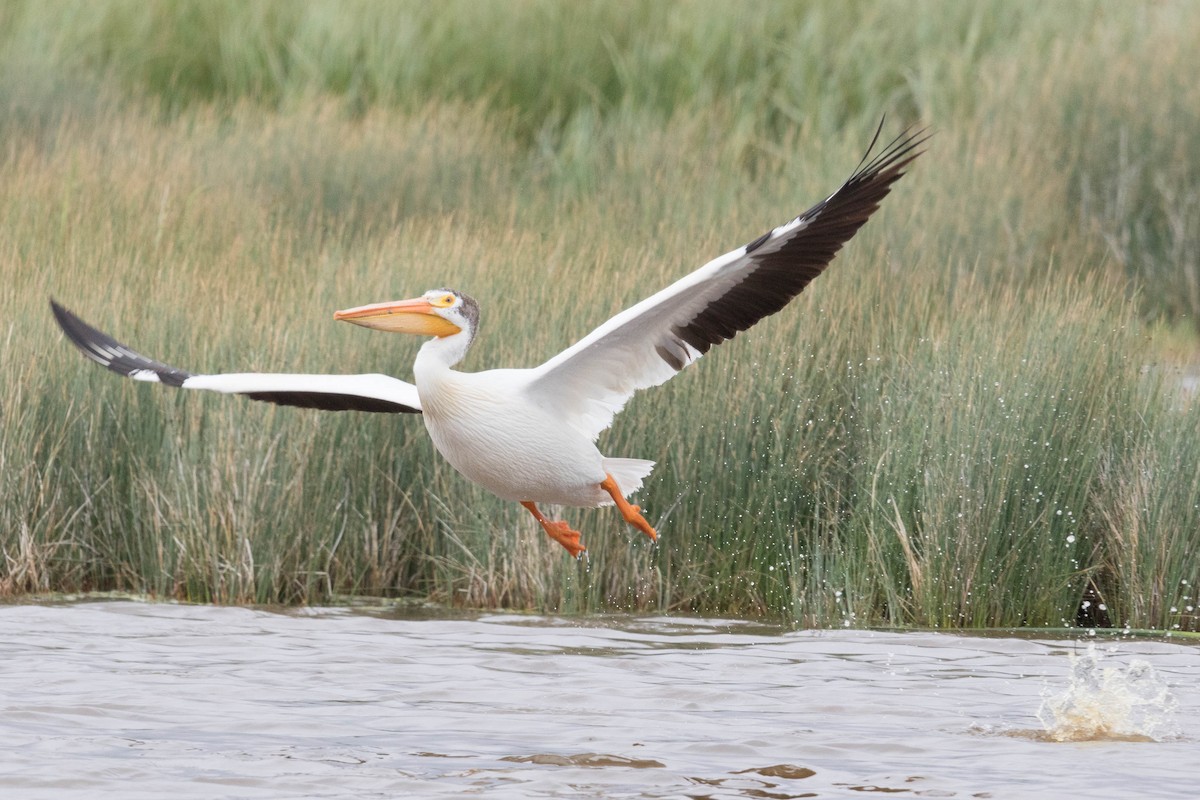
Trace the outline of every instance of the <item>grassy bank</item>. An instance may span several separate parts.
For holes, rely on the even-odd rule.
[[[315,602],[340,593],[428,596],[447,603],[577,612],[617,607],[781,616],[805,625],[1054,626],[1070,624],[1089,584],[1117,626],[1195,629],[1200,535],[1200,408],[1178,389],[1178,369],[1195,354],[1200,89],[1180,77],[1197,72],[1199,23],[1186,5],[887,4],[647,4],[388,4],[7,3],[0,18],[0,516],[0,592],[114,589],[221,602]],[[331,310],[452,285],[483,301],[483,336],[466,369],[536,364],[625,306],[813,203],[850,173],[883,111],[892,130],[917,121],[937,129],[928,152],[829,271],[788,310],[714,353],[663,388],[637,397],[601,442],[605,452],[660,462],[639,500],[663,532],[661,547],[646,547],[609,511],[565,511],[590,546],[587,566],[569,562],[523,511],[467,484],[436,456],[418,419],[277,409],[234,398],[183,395],[115,378],[85,363],[60,337],[45,306],[50,294],[142,351],[193,370],[386,372],[407,378],[417,342],[332,324]]]

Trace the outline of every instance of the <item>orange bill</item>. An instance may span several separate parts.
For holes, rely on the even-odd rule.
[[[348,322],[377,330],[393,332],[441,337],[459,333],[461,328],[436,313],[436,308],[424,297],[412,299],[371,304],[335,312],[334,319]]]

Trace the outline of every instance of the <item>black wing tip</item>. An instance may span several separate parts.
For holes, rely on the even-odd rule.
[[[881,120],[871,142],[851,177],[847,180],[847,184],[872,179],[886,172],[892,180],[904,175],[904,169],[926,151],[919,148],[933,137],[937,133],[928,126],[907,126],[872,158],[871,154],[876,148],[886,117]]]
[[[887,188],[906,173],[905,168],[926,151],[917,149],[937,133],[927,126],[917,127],[910,125],[904,129],[877,154],[872,157],[886,121],[885,114],[880,121],[870,143],[854,170],[833,195],[795,217],[791,222],[808,217],[814,217],[825,209],[828,203],[846,189],[855,190],[872,183],[885,186],[883,194],[887,194]],[[751,255],[769,241],[777,229],[771,229],[744,246],[745,255]]]
[[[839,247],[851,238],[857,230],[877,209],[879,204],[890,192],[892,185],[906,174],[906,168],[926,151],[919,148],[935,134],[926,126],[905,128],[876,154],[872,156],[883,126],[882,119],[870,144],[852,175],[832,195],[800,215],[797,219],[815,219],[833,212],[835,207],[841,211],[856,210],[857,221],[844,235]]]
[[[78,336],[81,329],[88,327],[76,315],[58,302],[51,296],[49,302],[54,317],[62,330],[75,344],[79,344]]]
[[[49,301],[53,315],[64,334],[86,357],[105,366],[112,366],[101,358],[94,345],[100,344],[105,345],[110,343],[111,338],[84,322],[75,314],[51,297]]]
[[[927,128],[907,128],[872,157],[883,128],[882,119],[869,147],[852,174],[834,193],[793,220],[804,220],[807,224],[794,227],[778,246],[762,251],[778,227],[744,246],[745,256],[756,266],[751,275],[671,332],[676,338],[703,354],[713,345],[731,338],[763,318],[778,311],[826,269],[840,250],[875,212],[895,181],[904,174],[904,168],[922,153],[918,148],[932,135]],[[666,347],[655,348],[661,358],[673,368],[679,369]]]
[[[154,360],[140,354],[101,331],[86,323],[71,311],[51,297],[49,300],[52,312],[61,329],[67,337],[84,356],[118,374],[129,377],[138,372],[153,372],[163,384],[180,388],[187,379],[193,377],[192,373]]]

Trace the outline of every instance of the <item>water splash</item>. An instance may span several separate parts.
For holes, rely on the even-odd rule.
[[[1037,715],[1044,727],[1044,737],[1050,741],[1067,742],[1107,740],[1140,741],[1160,741],[1180,735],[1172,715],[1178,704],[1166,683],[1146,660],[1133,660],[1126,666],[1102,666],[1104,658],[1092,642],[1083,655],[1071,654],[1072,670],[1070,684],[1059,694],[1046,693]]]

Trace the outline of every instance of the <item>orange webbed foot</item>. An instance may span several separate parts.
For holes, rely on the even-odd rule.
[[[657,541],[657,532],[640,513],[641,508],[626,501],[614,478],[606,473],[606,478],[600,485],[613,499],[618,509],[627,523],[631,524],[647,536],[652,541]]]
[[[561,545],[576,559],[586,556],[586,548],[581,543],[581,533],[574,530],[564,521],[553,521],[548,519],[539,511],[534,503],[529,501],[522,501],[522,505],[529,510],[534,517],[550,537]]]
[[[586,554],[586,548],[581,543],[581,532],[572,529],[565,521],[547,521],[545,528],[548,534],[566,549],[573,557],[578,559]]]

